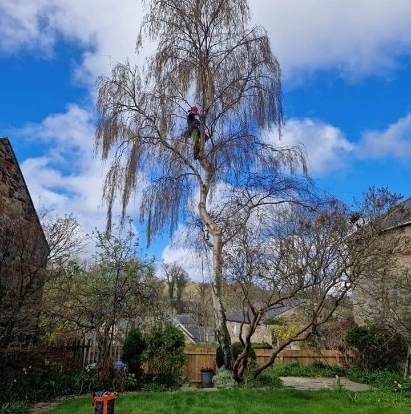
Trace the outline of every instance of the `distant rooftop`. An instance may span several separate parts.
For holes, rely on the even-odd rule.
[[[274,318],[302,304],[302,302],[297,300],[292,300],[274,305],[270,310],[266,312],[262,318],[263,322]],[[251,310],[248,311],[248,315],[243,312],[243,310],[239,310],[237,311],[226,315],[227,321],[240,323],[244,321],[247,322],[251,319],[253,315]],[[262,308],[262,305],[256,305],[255,307],[257,311]]]
[[[173,317],[178,321],[176,322],[180,323],[186,327],[194,327],[198,325],[196,321],[188,314],[178,314]]]

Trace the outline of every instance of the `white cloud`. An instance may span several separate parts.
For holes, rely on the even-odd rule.
[[[405,117],[400,119],[395,123],[391,125],[384,131],[367,131],[362,134],[357,153],[357,158],[364,159],[379,159],[389,157],[401,160],[411,159],[411,113]]]
[[[54,35],[53,31],[47,24],[47,17],[51,11],[50,6],[51,4],[49,0],[21,1],[12,2],[5,0],[0,0],[0,52],[7,53],[14,53],[21,48],[25,48],[32,49],[40,47],[43,53],[49,55],[54,44]]]
[[[183,268],[188,274],[192,281],[201,282],[210,282],[212,279],[212,268],[210,260],[205,257],[200,257],[195,251],[188,248],[180,247],[171,245],[167,245],[164,249],[161,257],[164,263],[175,263]]]
[[[76,167],[80,163],[88,160],[92,154],[93,150],[95,127],[92,115],[89,111],[74,104],[69,104],[65,113],[51,114],[47,117],[39,124],[30,123],[25,125],[19,132],[29,141],[39,140],[51,147],[52,157],[53,161],[59,163],[63,168],[65,163],[70,162],[70,168]],[[68,161],[68,155],[72,156]]]
[[[392,158],[405,161],[411,157],[411,113],[390,125],[383,131],[367,131],[362,134],[358,143],[353,143],[348,140],[343,132],[338,128],[319,120],[307,118],[303,119],[292,119],[287,122],[280,145],[291,146],[300,143],[304,145],[307,155],[310,175],[316,177],[325,176],[334,172],[343,171],[352,164],[352,159],[375,159]],[[278,144],[277,137],[273,135],[272,139]]]
[[[28,158],[21,163],[21,168],[33,200],[41,199],[43,204],[54,209],[57,216],[72,213],[85,228],[85,232],[89,233],[96,227],[101,229],[105,226],[106,214],[106,209],[101,202],[103,179],[106,172],[106,167],[98,156],[95,156],[93,148],[94,138],[94,126],[93,119],[90,113],[74,105],[70,105],[65,113],[51,115],[43,120],[40,124],[29,124],[20,130],[16,130],[13,134],[37,142],[39,146],[44,143],[47,145],[43,156]],[[133,202],[127,211],[132,217],[136,212]],[[114,219],[120,212],[120,207],[117,203],[113,211]]]
[[[398,56],[402,54],[411,55],[411,2],[407,0],[393,0],[388,3],[382,0],[284,0],[272,2],[265,0],[250,0],[254,23],[262,25],[268,30],[274,52],[282,65],[284,77],[291,82],[301,75],[306,75],[318,70],[336,69],[343,77],[359,79],[365,76],[389,74],[396,66]],[[135,59],[134,51],[136,37],[144,12],[139,1],[132,0],[90,0],[84,1],[62,0],[20,0],[16,2],[0,0],[0,52],[15,53],[22,49],[36,50],[36,57],[40,54],[50,55],[54,47],[61,38],[71,41],[84,49],[81,62],[76,73],[78,77],[91,84],[99,74],[108,74],[110,59],[122,62],[127,57]]]
[[[83,49],[82,61],[76,72],[76,78],[93,85],[97,76],[108,73],[111,58],[123,62],[127,56],[133,59],[137,34],[143,15],[140,2],[133,0],[123,0],[116,2],[109,0],[91,0],[83,1],[61,0],[57,2],[53,0],[20,0],[16,2],[11,2],[7,0],[0,0],[0,52],[14,54],[22,50],[29,51],[35,51],[36,57],[48,57],[52,56],[54,48],[60,40],[70,41],[78,47]]]
[[[251,0],[250,4],[254,14],[254,21],[266,28],[269,33],[273,50],[282,65],[284,78],[295,81],[295,77],[319,70],[337,69],[343,77],[358,79],[370,75],[383,75],[389,73],[396,65],[398,56],[403,53],[411,55],[411,2],[407,0],[393,0],[389,2],[382,0],[287,0],[271,2],[264,0]]]
[[[292,119],[288,121],[284,129],[282,140],[279,145],[292,146],[299,143],[304,145],[307,154],[309,170],[309,174],[313,176],[322,176],[345,168],[347,158],[356,147],[348,141],[341,130],[331,125],[325,123],[319,120],[307,118],[303,119]],[[275,136],[273,139],[278,140]]]

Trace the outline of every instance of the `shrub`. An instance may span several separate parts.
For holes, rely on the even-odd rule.
[[[263,342],[259,343],[254,343],[253,342],[252,347],[255,351],[255,349],[273,349],[273,346],[270,344],[266,342]]]
[[[244,381],[239,385],[243,388],[251,389],[260,388],[258,389],[265,388],[273,389],[276,388],[282,388],[283,384],[280,378],[272,373],[268,371],[264,371],[255,378],[252,378],[247,371],[244,376]]]
[[[122,361],[126,362],[128,366],[128,370],[130,374],[134,374],[137,381],[142,378],[142,367],[144,351],[146,350],[147,346],[146,342],[143,338],[141,331],[137,328],[132,328],[125,339],[122,348],[121,357]]]
[[[231,389],[237,387],[237,384],[233,377],[233,376],[230,371],[226,370],[221,370],[217,375],[213,376],[212,381],[213,385],[215,388],[224,389]]]
[[[394,370],[392,369],[385,369],[374,371],[366,371],[358,366],[347,369],[346,375],[349,379],[357,382],[364,383],[369,385],[373,388],[378,390],[390,392],[394,391],[397,392],[401,390],[401,387],[398,386],[398,383],[404,383],[408,380],[403,380],[403,369],[400,367]]]
[[[306,366],[301,365],[297,362],[293,362],[285,364],[275,364],[270,367],[269,372],[273,375],[278,377],[283,376],[290,376],[313,377],[323,376],[326,377],[345,376],[346,370],[340,366],[334,365],[328,365],[320,361],[313,361],[310,365]]]
[[[107,391],[123,391],[127,389],[128,380],[126,371],[124,369],[120,369],[116,367],[112,358],[108,358],[98,361],[96,368],[96,374],[97,389]]]
[[[242,353],[243,349],[242,343],[238,342],[234,342],[231,346],[234,360],[236,360],[238,356]],[[224,364],[224,359],[223,352],[221,346],[219,346],[216,351],[216,363],[218,368],[221,368]],[[247,357],[247,358],[251,359],[251,361],[255,362],[256,360],[256,356],[255,351],[252,346],[248,352]]]
[[[155,327],[149,334],[146,339],[147,343],[147,350],[145,354],[151,373],[155,374],[156,381],[161,384],[171,387],[181,385],[182,377],[182,369],[185,362],[185,352],[184,354],[185,341],[183,333],[177,328],[170,324],[167,324],[163,327]]]
[[[348,331],[345,338],[346,343],[356,351],[357,357],[357,364],[365,370],[372,370],[381,369],[387,367],[395,367],[404,359],[407,351],[407,346],[404,338],[400,335],[391,331],[386,327],[376,324],[365,326],[358,326]]]

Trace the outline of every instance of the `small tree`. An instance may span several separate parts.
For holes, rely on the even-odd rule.
[[[256,367],[252,375],[255,377],[274,362],[279,352],[293,341],[304,341],[313,336],[334,314],[336,310],[358,280],[377,273],[391,261],[395,252],[395,238],[380,239],[386,227],[384,215],[397,200],[397,197],[384,190],[379,192],[371,188],[354,210],[341,201],[331,198],[307,208],[294,204],[283,205],[282,208],[260,210],[257,216],[251,215],[245,227],[232,239],[231,250],[227,250],[225,264],[227,273],[232,281],[240,286],[243,294],[244,312],[244,323],[240,331],[240,340],[244,346],[244,350],[234,363],[234,378],[241,382],[244,366],[243,362],[251,345],[251,339],[263,316],[280,305],[287,305],[291,299],[301,305],[298,321],[294,334],[284,340],[274,349],[270,359]],[[267,292],[258,304],[253,295],[255,286],[263,287]]]
[[[178,313],[181,313],[184,307],[182,296],[185,288],[190,279],[187,272],[183,268],[179,266],[175,263],[171,264],[165,264],[163,268],[166,277],[166,281],[168,289],[168,293],[171,307]]]
[[[123,362],[127,363],[129,372],[134,374],[137,380],[141,379],[142,373],[142,364],[144,360],[143,356],[147,346],[147,345],[139,328],[132,328],[128,333],[123,343],[122,348],[121,357]]]
[[[134,233],[130,228],[126,230],[120,228],[117,235],[100,232],[96,230],[94,234],[97,250],[94,263],[87,265],[73,262],[66,269],[66,273],[59,279],[47,285],[46,293],[47,305],[44,318],[50,330],[56,327],[65,326],[82,334],[91,331],[96,332],[99,348],[99,360],[109,359],[111,345],[114,339],[120,339],[119,323],[121,319],[126,320],[134,318],[139,315],[151,314],[155,313],[159,295],[158,290],[159,284],[154,275],[151,263],[140,260],[137,256],[137,248],[138,244]]]
[[[162,326],[158,326],[152,329],[146,338],[147,344],[146,358],[148,362],[149,369],[156,377],[157,381],[161,384],[168,386],[174,386],[179,384],[182,379],[182,369],[185,362],[185,355],[184,353],[185,341],[183,333],[177,328],[170,324]]]

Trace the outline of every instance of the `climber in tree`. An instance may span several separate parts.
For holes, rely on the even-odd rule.
[[[187,129],[186,136],[192,136],[194,143],[193,147],[194,159],[200,159],[200,121],[198,118],[198,110],[197,106],[192,106],[188,112],[187,119]],[[208,136],[206,133],[204,138],[205,142],[208,140]]]

